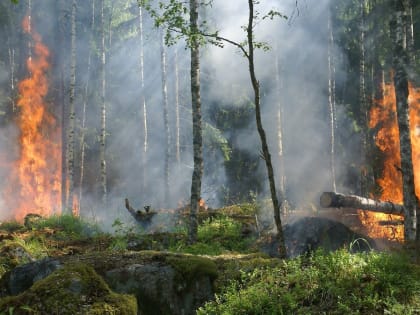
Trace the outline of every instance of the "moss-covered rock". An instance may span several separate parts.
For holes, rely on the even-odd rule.
[[[29,262],[34,260],[30,254],[22,244],[12,240],[3,240],[0,244],[0,278],[8,271],[21,264]]]
[[[215,263],[211,260],[207,258],[190,255],[157,252],[153,251],[146,251],[137,253],[127,254],[125,262],[122,262],[113,268],[108,268],[104,275],[105,279],[115,291],[120,292],[135,294],[137,298],[139,307],[143,314],[171,314],[175,315],[180,314],[194,314],[196,309],[207,301],[213,298],[213,281],[217,275],[217,269]]]
[[[4,312],[8,315],[10,310],[14,315],[25,314],[67,314],[71,315],[76,314],[137,314],[137,305],[135,297],[128,295],[114,293],[100,276],[95,272],[93,268],[83,264],[76,264],[74,265],[68,265],[61,269],[57,270],[46,278],[35,283],[30,289],[19,295],[15,296],[10,296],[0,299],[0,313]]]

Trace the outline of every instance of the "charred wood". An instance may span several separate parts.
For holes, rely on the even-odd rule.
[[[333,192],[322,192],[320,199],[320,203],[321,207],[328,208],[351,208],[355,209],[368,210],[387,214],[404,215],[404,206],[400,204],[396,204],[388,201],[387,202],[366,198],[355,195],[346,195]]]
[[[126,198],[125,201],[125,206],[129,213],[133,216],[136,221],[143,223],[146,221],[150,221],[152,218],[156,213],[156,212],[150,210],[150,206],[145,206],[144,209],[145,211],[143,212],[139,209],[137,210],[132,207],[129,202],[128,198]]]

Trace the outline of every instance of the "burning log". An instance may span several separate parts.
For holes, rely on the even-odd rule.
[[[400,215],[404,215],[404,206],[400,204],[396,204],[391,202],[385,202],[377,200],[362,197],[354,195],[346,195],[333,192],[323,192],[320,198],[320,205],[325,208],[329,208],[333,207],[340,208],[351,208],[374,211],[375,212],[379,212],[387,214]]]
[[[404,221],[400,220],[394,220],[386,221],[383,220],[378,222],[378,224],[381,226],[395,226],[404,225]]]

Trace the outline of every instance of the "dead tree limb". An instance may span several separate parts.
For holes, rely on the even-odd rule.
[[[150,211],[150,206],[144,206],[145,212],[140,211],[142,210],[137,210],[132,207],[129,202],[128,198],[126,198],[125,201],[125,206],[129,213],[134,217],[136,221],[141,222],[150,221],[152,217],[157,213],[153,211]]]
[[[320,197],[320,203],[321,207],[328,208],[351,208],[355,209],[368,210],[387,214],[402,215],[404,214],[404,206],[400,204],[396,204],[388,201],[387,202],[366,198],[354,195],[346,195],[333,192],[323,192]]]

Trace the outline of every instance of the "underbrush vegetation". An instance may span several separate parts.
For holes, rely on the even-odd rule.
[[[176,251],[180,251],[192,254],[215,255],[219,255],[226,252],[247,252],[254,239],[252,236],[244,237],[242,233],[242,224],[235,220],[226,216],[223,216],[215,218],[209,218],[205,220],[198,226],[197,243],[189,245],[185,241],[181,241],[172,246],[171,250]]]
[[[376,252],[353,254],[344,249],[333,253],[316,252],[312,255],[284,261],[280,266],[272,268],[257,268],[252,271],[242,273],[241,279],[232,281],[214,301],[208,303],[198,311],[198,315],[227,314],[347,314],[420,314],[420,266],[412,265],[408,259],[402,255]]]
[[[47,218],[35,221],[32,225],[32,229],[40,229],[47,228],[54,229],[57,233],[58,238],[60,235],[66,238],[76,239],[86,237],[91,237],[100,234],[100,229],[97,224],[92,223],[87,221],[80,217],[69,214],[64,214],[62,215],[54,215]]]

